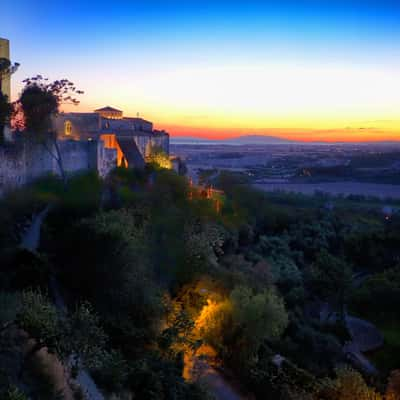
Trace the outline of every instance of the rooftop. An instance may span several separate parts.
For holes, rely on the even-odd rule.
[[[96,109],[95,112],[117,112],[122,113],[122,111],[112,107],[108,106],[98,109]]]
[[[125,120],[135,122],[143,122],[151,124],[151,122],[142,118],[138,117],[124,117],[123,120]]]

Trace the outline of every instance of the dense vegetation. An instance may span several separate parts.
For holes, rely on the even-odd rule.
[[[74,376],[82,369],[89,371],[98,385],[110,398],[167,399],[205,399],[212,395],[196,374],[196,367],[203,362],[239,384],[243,392],[251,393],[258,399],[324,399],[328,400],[398,398],[399,375],[391,372],[400,366],[399,308],[400,304],[400,218],[395,215],[386,220],[380,210],[356,201],[342,202],[336,207],[326,207],[325,200],[290,194],[264,194],[243,185],[232,175],[221,174],[217,186],[225,192],[208,196],[171,171],[152,166],[143,171],[117,169],[104,183],[91,174],[70,178],[67,190],[57,179],[49,178],[6,196],[0,206],[0,263],[2,270],[0,282],[0,397],[8,399],[52,399],[60,395],[59,389],[37,355],[46,349]],[[345,321],[348,312],[374,322],[385,335],[385,346],[370,356],[381,373],[372,378],[351,369],[342,347],[349,337]],[[49,210],[43,225],[40,248],[33,253],[19,248],[20,236],[27,218],[45,209],[49,205]],[[320,311],[323,306],[338,318],[320,319]],[[68,309],[60,306],[59,296],[65,300]]]

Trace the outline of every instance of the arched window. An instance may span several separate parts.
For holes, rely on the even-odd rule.
[[[64,127],[64,134],[67,136],[71,135],[72,131],[72,125],[70,121],[68,119],[66,122],[65,120]]]

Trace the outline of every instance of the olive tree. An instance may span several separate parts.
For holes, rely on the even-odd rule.
[[[106,336],[100,324],[100,320],[88,303],[83,303],[77,306],[74,312],[65,316],[60,314],[57,309],[50,301],[46,294],[32,290],[22,293],[19,311],[16,317],[16,323],[20,328],[24,329],[35,342],[30,351],[26,355],[25,362],[44,347],[48,352],[56,354],[62,360],[67,360],[72,357],[73,365],[76,369],[82,366],[89,367],[98,366],[103,354],[106,340]]]

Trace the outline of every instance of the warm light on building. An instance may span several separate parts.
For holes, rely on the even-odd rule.
[[[95,113],[99,114],[102,118],[111,119],[122,119],[123,117],[123,111],[119,110],[109,106],[108,106],[95,110]]]
[[[116,149],[117,151],[117,166],[119,167],[123,166],[124,167],[128,167],[128,163],[124,156],[124,154],[119,144],[115,134],[103,134],[99,136],[101,137],[100,138],[104,143],[105,148],[110,149]]]

